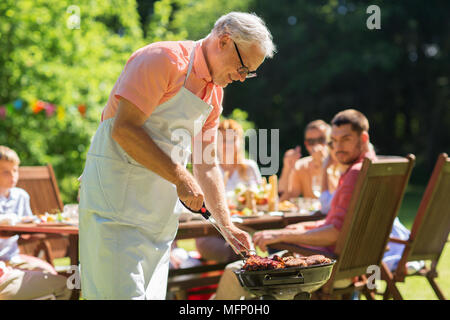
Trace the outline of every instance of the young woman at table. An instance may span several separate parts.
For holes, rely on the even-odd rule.
[[[17,299],[19,300],[39,298],[44,296],[53,295],[58,299],[70,299],[71,292],[66,285],[66,278],[57,274],[54,268],[48,263],[38,258],[21,254],[20,255],[17,241],[20,236],[16,235],[9,238],[0,238],[0,300],[8,300]],[[33,217],[30,207],[30,200],[29,196],[25,190],[15,187],[19,178],[18,169],[20,163],[20,159],[15,151],[5,146],[0,146],[0,219],[11,216],[13,218]]]
[[[241,183],[250,188],[258,185],[263,181],[258,166],[255,161],[245,158],[243,149],[244,141],[244,134],[242,126],[237,122],[231,119],[225,119],[219,124],[218,131],[218,158],[222,174],[224,178],[225,188],[226,191],[233,191]],[[240,258],[222,237],[203,237],[196,239],[197,250],[204,259],[225,262],[234,260]]]

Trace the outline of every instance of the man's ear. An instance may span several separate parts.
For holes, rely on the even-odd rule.
[[[227,44],[231,39],[228,34],[224,34],[219,37],[218,46],[219,44],[219,49],[223,50]]]
[[[369,136],[368,132],[364,131],[361,134],[361,141],[366,144],[369,142]]]

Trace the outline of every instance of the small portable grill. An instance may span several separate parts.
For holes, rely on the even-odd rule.
[[[336,261],[332,260],[330,263],[315,265],[304,267],[292,267],[270,270],[251,271],[241,270],[234,271],[239,280],[240,285],[261,299],[266,300],[309,300],[311,297],[311,293],[317,290],[325,284],[329,279],[334,265]]]

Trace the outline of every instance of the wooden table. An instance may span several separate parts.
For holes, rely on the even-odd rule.
[[[78,226],[45,226],[28,223],[26,224],[17,224],[13,226],[0,226],[0,236],[11,236],[15,234],[27,234],[38,233],[67,235],[69,240],[68,254],[71,261],[71,265],[78,265],[79,261],[78,249],[79,231]],[[282,228],[290,224],[308,221],[313,221],[323,219],[325,215],[317,211],[314,215],[285,214],[284,216],[273,216],[267,215],[243,219],[239,222],[234,222],[236,226],[247,231],[251,231]],[[193,220],[186,222],[180,222],[176,238],[180,240],[183,239],[195,238],[207,236],[219,236],[217,230],[207,221],[203,220]],[[79,290],[73,290],[72,299],[78,299],[79,295]]]
[[[287,213],[283,216],[274,216],[266,215],[248,218],[243,218],[241,222],[234,222],[235,225],[244,230],[249,231],[284,228],[286,226],[290,224],[309,221],[314,221],[322,219],[327,216],[318,211],[313,214],[304,215],[300,215],[296,213]],[[177,240],[202,237],[207,236],[215,236],[219,235],[218,231],[207,221],[202,218],[201,220],[193,220],[186,222],[180,222],[176,238]]]
[[[17,224],[13,226],[0,226],[0,235],[5,236],[11,236],[15,234],[43,233],[48,234],[63,234],[68,235],[69,243],[68,254],[71,260],[71,265],[78,265],[79,260],[78,255],[78,226],[45,226],[28,223],[26,224]],[[242,219],[242,222],[235,222],[235,225],[246,231],[250,231],[282,228],[290,224],[308,221],[313,221],[322,219],[326,216],[319,212],[309,215],[300,215],[293,213],[288,213],[283,216],[271,216],[267,215]],[[203,220],[193,220],[186,222],[180,222],[176,238],[177,240],[202,237],[207,236],[215,236],[219,235],[216,229],[207,221]]]
[[[66,225],[62,226],[48,226],[38,225],[34,223],[27,223],[25,224],[17,224],[13,226],[6,226],[4,225],[0,226],[0,235],[5,236],[11,236],[15,234],[29,234],[36,233],[68,235],[69,243],[68,251],[68,255],[71,260],[71,265],[78,265],[78,226],[70,226]]]

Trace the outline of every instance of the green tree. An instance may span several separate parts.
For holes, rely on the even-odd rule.
[[[63,201],[75,201],[78,186],[76,178],[81,174],[90,140],[100,120],[101,111],[117,78],[131,53],[144,44],[135,1],[108,1],[94,2],[86,0],[78,1],[75,8],[69,8],[74,2],[43,0],[4,0],[0,4],[0,105],[9,103],[19,98],[32,103],[37,99],[64,107],[66,115],[64,119],[46,116],[44,111],[38,114],[31,112],[30,105],[25,104],[21,109],[16,109],[9,105],[6,119],[0,119],[0,144],[7,145],[17,151],[22,160],[22,165],[41,165],[49,162],[53,165],[62,191]],[[84,103],[87,108],[85,117],[81,116],[76,106]],[[73,14],[79,14],[80,24],[69,25]]]
[[[161,0],[154,2],[154,9],[148,26],[147,39],[150,42],[165,40],[197,40],[206,36],[213,27],[216,20],[221,16],[232,11],[247,11],[252,1],[250,0],[231,0],[227,1],[213,0],[199,0],[195,1],[191,0]]]
[[[426,171],[426,178],[437,157],[438,152],[450,152],[450,87],[449,83],[450,65],[449,55],[450,39],[450,25],[448,17],[450,6],[449,1],[358,1],[332,0],[310,1],[278,1],[258,0],[248,10],[254,11],[264,19],[273,35],[278,51],[274,58],[264,63],[258,71],[258,78],[249,80],[244,85],[228,86],[225,99],[227,106],[238,105],[249,113],[249,120],[254,121],[258,128],[280,128],[280,143],[282,151],[292,147],[303,141],[303,130],[308,122],[320,118],[329,121],[339,111],[349,107],[357,108],[368,116],[371,126],[370,135],[378,153],[401,155],[413,152],[417,157],[417,164],[413,174],[419,171]],[[369,30],[365,24],[369,16],[366,12],[367,6],[377,4],[381,9],[381,30]]]

